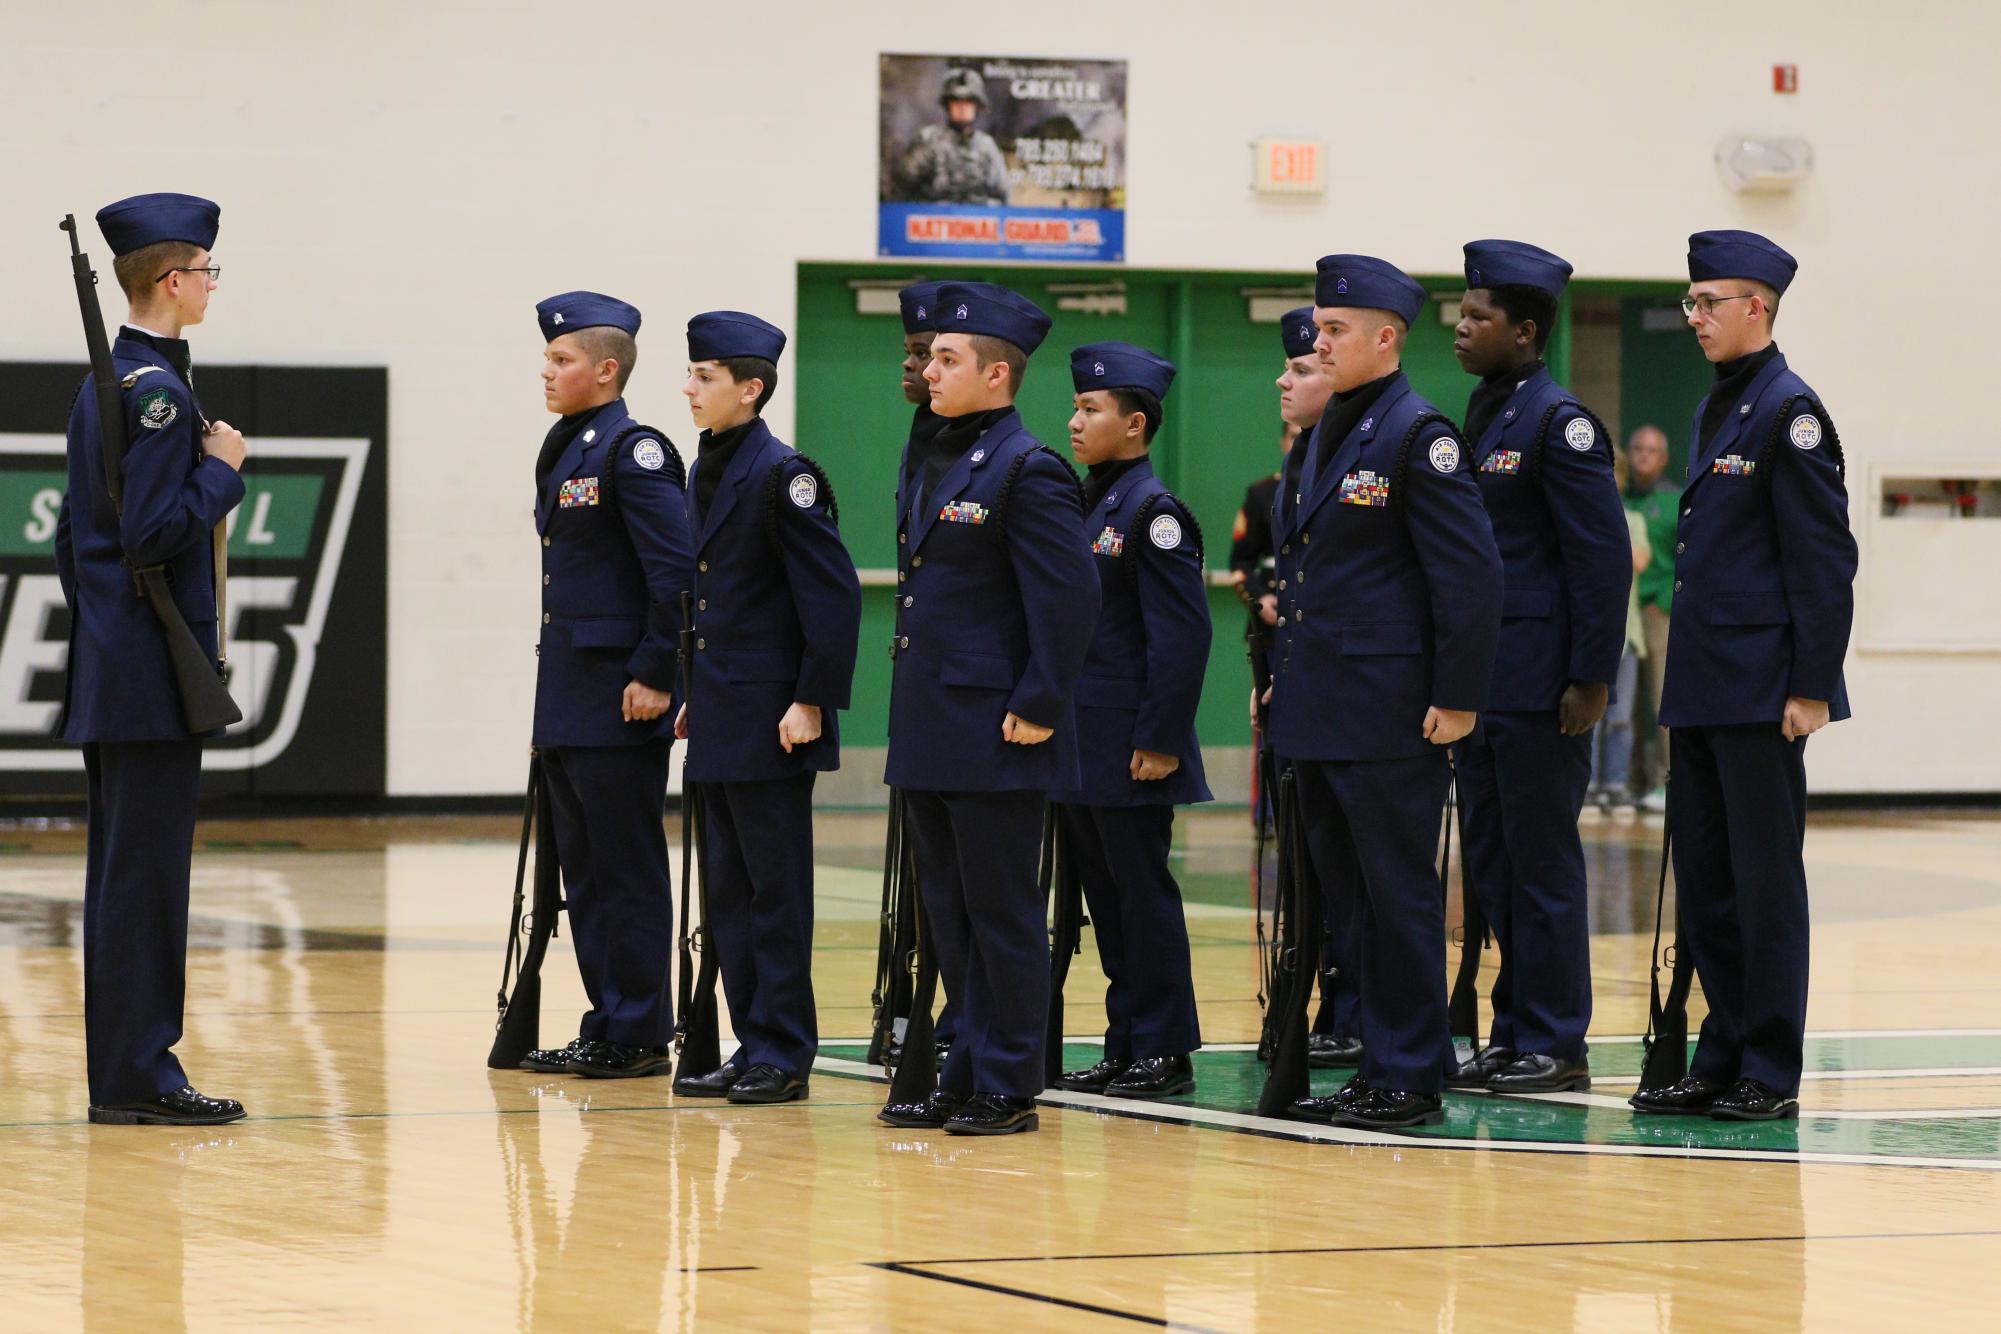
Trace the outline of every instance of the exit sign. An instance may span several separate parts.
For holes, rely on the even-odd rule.
[[[1315,140],[1261,139],[1254,143],[1254,190],[1260,193],[1300,193],[1321,194],[1326,192],[1325,147],[1323,142]]]
[[[1773,74],[1773,91],[1782,94],[1796,94],[1799,90],[1799,77],[1797,64],[1774,64],[1772,68]]]

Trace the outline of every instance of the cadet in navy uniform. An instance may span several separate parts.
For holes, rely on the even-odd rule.
[[[1351,927],[1352,908],[1359,891],[1360,870],[1349,851],[1338,854],[1331,850],[1320,869],[1324,929],[1319,984],[1321,999],[1308,1040],[1309,1064],[1315,1068],[1353,1068],[1363,1055]],[[1282,463],[1274,491],[1267,542],[1274,561],[1266,585],[1273,597],[1273,620],[1277,617],[1276,530],[1279,512],[1294,507],[1300,481],[1300,469],[1332,393],[1329,371],[1315,350],[1319,334],[1311,305],[1289,310],[1281,319],[1280,330],[1285,362],[1278,381],[1281,417],[1300,432]],[[1274,633],[1267,656],[1274,675],[1277,667],[1277,638]]]
[[[1424,289],[1393,265],[1367,256],[1333,255],[1320,260],[1316,284],[1317,355],[1328,368],[1335,394],[1302,457],[1298,505],[1285,507],[1278,518],[1281,644],[1272,702],[1275,749],[1297,776],[1312,858],[1323,882],[1339,883],[1344,868],[1360,864],[1353,925],[1364,1052],[1359,1071],[1338,1095],[1298,1100],[1289,1110],[1301,1118],[1374,1128],[1438,1123],[1443,1080],[1454,1063],[1447,1016],[1444,903],[1434,860],[1450,772],[1445,748],[1471,733],[1486,696],[1501,612],[1501,567],[1467,454],[1451,422],[1415,393],[1400,367],[1404,339],[1426,300]]]
[[[886,781],[903,789],[925,914],[943,978],[958,1007],[958,1031],[935,1094],[924,1103],[886,1105],[880,1118],[895,1125],[942,1126],[954,1133],[997,1134],[1037,1129],[1033,1099],[1044,1087],[1043,1045],[1049,974],[1045,899],[1036,881],[1045,794],[1075,787],[1080,778],[1072,699],[1098,609],[1097,585],[1083,529],[1080,493],[1070,466],[1029,435],[1013,405],[1029,356],[1050,329],[1049,317],[1019,294],[990,284],[946,283],[937,294],[936,333],[925,375],[943,429],[911,444],[899,499],[899,602]]]
[[[217,595],[212,532],[243,499],[244,440],[227,422],[207,422],[194,395],[186,327],[202,322],[219,274],[209,253],[219,229],[219,207],[208,200],[181,194],[149,194],[112,203],[96,215],[131,311],[112,348],[113,365],[122,380],[126,422],[122,519],[105,488],[94,381],[86,380],[73,405],[67,428],[68,484],[55,536],[58,571],[71,617],[63,737],[81,744],[87,777],[88,825],[84,934],[85,1012],[90,1120],[97,1123],[209,1125],[234,1121],[246,1114],[237,1100],[204,1096],[192,1089],[172,1049],[182,1034],[190,864],[201,772],[202,736],[189,734],[160,620],[134,587],[133,568],[164,565],[175,605],[210,657],[218,653]]]
[[[543,376],[547,409],[558,414],[536,461],[536,522],[542,545],[542,611],[533,738],[543,757],[577,960],[590,1003],[576,1039],[562,1048],[530,1052],[523,1068],[606,1078],[668,1074],[672,1008],[668,987],[672,933],[671,885],[663,820],[670,751],[682,592],[690,588],[691,560],[681,460],[664,434],[633,422],[621,395],[636,361],[640,312],[622,301],[592,292],[569,292],[540,302],[536,311],[547,344]]]
[[[1086,468],[1085,527],[1097,571],[1101,607],[1075,700],[1082,783],[1051,794],[1079,872],[1105,975],[1108,1024],[1102,1061],[1059,1078],[1062,1088],[1126,1097],[1159,1097],[1192,1091],[1195,1083],[1190,1054],[1201,1045],[1187,931],[1179,887],[1168,865],[1175,804],[1210,801],[1194,726],[1212,636],[1198,525],[1155,474],[1148,453],[1176,367],[1147,349],[1116,342],[1080,346],[1070,355],[1076,406],[1069,425],[1072,454]]]
[[[1456,749],[1466,877],[1498,939],[1502,960],[1494,988],[1491,1044],[1455,1071],[1448,1084],[1507,1092],[1542,1092],[1589,1088],[1585,1035],[1592,1012],[1586,867],[1577,824],[1590,774],[1589,733],[1603,715],[1623,649],[1632,556],[1607,433],[1541,362],[1572,266],[1547,250],[1512,240],[1481,240],[1464,246],[1466,283],[1453,349],[1463,369],[1482,378],[1470,396],[1463,432],[1504,567],[1505,589],[1498,650],[1480,728]]]
[[[1796,271],[1795,259],[1762,235],[1712,230],[1689,238],[1687,318],[1718,377],[1697,411],[1676,544],[1675,621],[1660,718],[1671,734],[1670,824],[1680,926],[1709,1007],[1687,1078],[1665,1089],[1639,1092],[1630,1101],[1641,1111],[1755,1120],[1797,1117],[1808,984],[1809,911],[1802,851],[1806,814],[1804,748],[1811,733],[1851,715],[1842,672],[1851,626],[1858,550],[1848,527],[1843,454],[1824,406],[1771,341],[1778,303]]]
[[[695,554],[692,678],[676,731],[688,738],[687,781],[704,785],[706,903],[738,1051],[713,1073],[676,1080],[676,1094],[726,1097],[737,1103],[775,1103],[804,1098],[819,1037],[811,974],[814,897],[812,795],[816,773],[839,768],[838,710],[848,707],[862,607],[858,579],[837,527],[835,497],[819,467],[773,436],[760,415],[778,385],[776,364],[787,340],[781,330],[750,314],[722,310],[696,316],[688,325],[689,376],[683,390],[701,434],[688,486],[688,518]]]

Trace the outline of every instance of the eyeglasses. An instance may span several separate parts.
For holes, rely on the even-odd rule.
[[[182,267],[172,268],[162,273],[155,279],[156,283],[164,281],[166,277],[176,273],[205,274],[210,281],[219,281],[221,269],[219,265],[211,265],[200,267]]]
[[[1755,294],[1748,293],[1731,296],[1716,296],[1704,294],[1692,298],[1684,297],[1679,304],[1685,317],[1699,313],[1705,318],[1712,317],[1715,306],[1723,302],[1749,298]]]

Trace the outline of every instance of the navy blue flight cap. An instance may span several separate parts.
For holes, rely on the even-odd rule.
[[[150,193],[117,201],[99,210],[95,216],[100,230],[115,256],[123,256],[160,242],[179,241],[205,249],[211,248],[219,230],[220,206],[204,198],[179,193]]]
[[[934,319],[937,293],[941,285],[937,282],[921,282],[902,289],[899,296],[903,326],[906,334],[935,331]]]
[[[1573,272],[1573,267],[1559,256],[1531,244],[1507,240],[1489,239],[1466,243],[1464,248],[1466,282],[1469,288],[1490,288],[1502,286],[1516,286],[1536,289],[1555,299],[1560,297]]]
[[[1400,316],[1408,326],[1413,324],[1428,298],[1425,289],[1394,265],[1375,257],[1338,253],[1320,258],[1317,267],[1315,298],[1318,307],[1360,307],[1386,310]]]
[[[1285,355],[1288,360],[1312,355],[1318,332],[1313,316],[1314,306],[1304,306],[1287,312],[1280,321],[1282,339]]]
[[[1115,389],[1135,389],[1147,391],[1158,401],[1164,399],[1177,371],[1171,362],[1144,348],[1126,342],[1099,342],[1078,347],[1071,353],[1071,371],[1076,392]]]
[[[572,291],[548,298],[538,303],[536,309],[539,323],[546,341],[583,328],[605,326],[617,328],[635,337],[641,325],[641,315],[637,308],[609,296],[587,291]]]
[[[1000,285],[980,282],[941,282],[936,297],[934,324],[935,332],[984,335],[1003,339],[1032,354],[1045,338],[1052,324],[1050,317],[1028,299]]]
[[[694,362],[746,357],[757,358],[776,364],[786,344],[786,335],[775,326],[755,316],[743,312],[723,310],[698,314],[689,321],[687,332],[688,359]]]
[[[1743,230],[1714,230],[1693,234],[1689,239],[1688,268],[1691,281],[1737,278],[1763,282],[1782,295],[1797,272],[1797,262],[1793,256],[1762,235]]]

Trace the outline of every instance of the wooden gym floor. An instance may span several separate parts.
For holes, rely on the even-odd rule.
[[[872,1119],[883,1093],[849,1042],[866,1031],[879,885],[880,814],[822,816],[817,986],[827,1044],[808,1103],[761,1109],[674,1101],[664,1079],[601,1083],[484,1069],[515,853],[511,818],[205,823],[198,838],[184,1059],[199,1088],[242,1098],[251,1119],[216,1131],[91,1127],[83,1120],[80,829],[0,827],[0,1324],[10,1329],[881,1330],[1024,1328],[1605,1330],[1976,1327],[2001,1304],[2001,818],[1816,815],[1807,846],[1816,921],[1805,1115],[1799,1123],[1732,1128],[1628,1115],[1645,1015],[1657,823],[1587,816],[1597,1000],[1593,1092],[1528,1100],[1453,1095],[1445,1127],[1396,1137],[1323,1130],[1248,1116],[1256,1088],[1249,830],[1242,811],[1184,813],[1179,834],[1207,1049],[1194,1096],[1138,1106],[1052,1093],[1039,1134],[987,1141],[883,1128]],[[583,1001],[565,936],[550,955],[543,1035],[564,1040]],[[1088,940],[1068,988],[1070,1030],[1084,1059],[1102,985]]]

